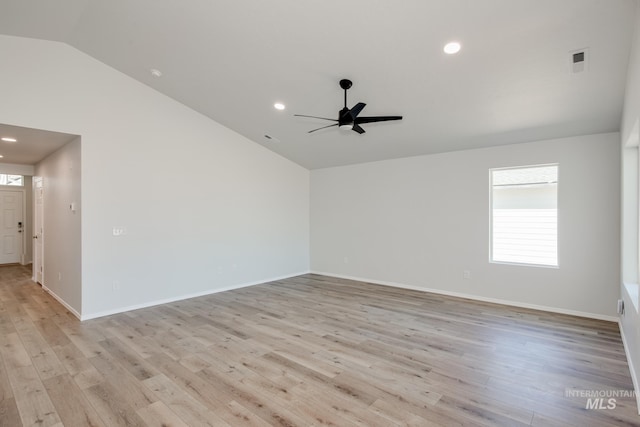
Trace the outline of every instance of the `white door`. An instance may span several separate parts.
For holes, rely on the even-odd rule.
[[[23,211],[23,193],[20,191],[4,190],[0,190],[0,264],[14,263],[18,263],[22,261],[24,224]]]
[[[34,202],[33,255],[33,274],[34,280],[38,283],[43,284],[43,257],[44,253],[43,236],[43,223],[44,201],[44,189],[42,185],[42,179],[34,176]]]

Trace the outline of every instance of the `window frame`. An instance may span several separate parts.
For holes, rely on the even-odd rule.
[[[9,188],[24,188],[25,186],[25,175],[6,173],[0,173],[0,177],[5,176],[7,181],[7,184],[1,184],[0,182],[0,187]],[[9,184],[9,177],[20,177],[21,181],[21,184]]]
[[[489,178],[489,256],[489,263],[491,264],[528,267],[558,269],[560,268],[560,245],[559,214],[560,200],[559,196],[560,192],[560,165],[558,161],[554,163],[548,163],[534,164],[515,166],[489,168],[488,172]],[[556,190],[556,265],[518,262],[494,260],[493,251],[494,234],[493,229],[493,202],[494,196],[493,171],[504,170],[523,169],[548,167],[553,166],[557,167]]]

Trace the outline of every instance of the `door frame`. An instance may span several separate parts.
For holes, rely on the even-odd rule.
[[[44,285],[44,212],[44,179],[40,176],[32,176],[32,201],[33,205],[32,220],[33,221],[32,228],[32,242],[36,235],[40,241],[32,245],[32,256],[33,260],[32,265],[32,280],[37,283]],[[38,194],[38,189],[41,189],[43,194],[42,197],[43,199],[39,209],[37,202]],[[38,282],[38,278],[37,269],[41,268],[42,281]],[[38,250],[37,248],[40,244],[42,248],[42,256],[39,256]],[[38,228],[38,220],[40,221],[42,232],[39,233]]]
[[[23,216],[22,225],[23,223],[22,230],[22,252],[20,256],[20,264],[24,266],[26,262],[27,244],[27,233],[28,227],[26,226],[28,217],[27,210],[26,190],[23,186],[21,190],[22,194],[22,218]],[[23,184],[24,186],[24,176],[23,178]]]

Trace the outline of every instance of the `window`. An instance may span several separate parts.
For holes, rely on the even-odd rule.
[[[491,203],[492,207],[491,226],[491,262],[497,262],[552,266],[558,266],[557,245],[557,203],[558,165],[543,165],[519,168],[499,169],[491,169]]]
[[[24,186],[24,177],[21,175],[16,175],[0,174],[0,185],[17,186]]]

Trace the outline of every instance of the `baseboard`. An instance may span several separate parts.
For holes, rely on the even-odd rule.
[[[525,303],[514,301],[479,296],[477,295],[420,287],[393,282],[383,281],[364,278],[317,271],[311,271],[311,274],[315,274],[338,278],[365,282],[380,285],[419,291],[467,299],[504,305],[550,312],[613,322],[618,322],[618,317],[558,308]]]
[[[89,320],[112,315],[121,313],[150,307],[189,299],[200,297],[247,287],[253,286],[290,278],[310,273],[308,271],[304,271],[302,272],[294,273],[263,280],[249,282],[222,288],[206,290],[206,291],[164,299],[156,300],[149,302],[119,308],[111,310],[107,310],[95,313],[85,314],[78,316],[81,321]]]
[[[640,394],[638,384],[638,379],[631,355],[630,353],[625,335],[624,329],[622,326],[621,320],[619,318],[618,323],[620,332],[626,357],[628,364],[635,392],[636,403],[639,415],[640,413]]]
[[[52,296],[55,299],[68,310],[76,317],[81,320],[81,315],[63,299],[54,292],[48,288],[46,286],[42,285],[42,289]]]

